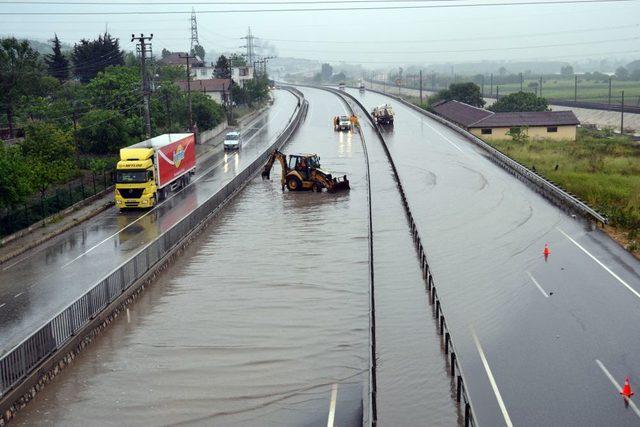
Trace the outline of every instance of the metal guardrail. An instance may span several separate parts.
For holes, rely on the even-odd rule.
[[[587,204],[576,196],[563,189],[557,184],[539,175],[525,166],[498,150],[464,129],[445,119],[421,108],[409,102],[398,96],[390,94],[386,94],[374,89],[367,89],[373,92],[387,96],[400,102],[404,105],[426,116],[435,120],[453,130],[472,142],[484,149],[490,156],[491,160],[516,176],[533,184],[540,191],[538,192],[559,206],[563,207],[567,207],[584,217],[604,224],[608,224],[608,219]]]
[[[430,303],[433,308],[433,313],[437,320],[438,326],[438,333],[443,336],[445,351],[450,367],[450,375],[455,379],[456,401],[464,406],[464,427],[476,426],[473,408],[470,397],[465,386],[464,374],[447,325],[441,303],[438,297],[432,273],[428,263],[427,256],[418,231],[397,169],[386,142],[379,128],[363,104],[351,94],[330,88],[325,88],[345,99],[347,98],[361,109],[378,135],[393,172],[402,200],[405,212],[407,216],[418,256],[420,261],[420,265],[430,298]]]
[[[89,323],[173,249],[187,238],[191,231],[213,214],[219,206],[242,187],[264,164],[273,150],[284,145],[297,129],[307,112],[308,104],[301,92],[294,88],[284,87],[298,97],[298,104],[287,126],[277,137],[274,143],[261,155],[204,203],[186,216],[163,234],[137,252],[137,254],[108,274],[86,293],[77,299],[32,334],[17,345],[0,359],[0,399],[23,381],[43,362],[61,348]]]

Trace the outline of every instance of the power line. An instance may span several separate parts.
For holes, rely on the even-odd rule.
[[[368,55],[393,54],[427,54],[450,53],[468,53],[511,50],[531,49],[542,48],[560,47],[577,46],[618,42],[639,40],[640,37],[630,37],[628,38],[610,39],[604,40],[551,44],[503,47],[483,48],[460,49],[448,50],[435,50],[421,51],[417,50],[405,51],[400,51],[396,50],[390,51],[370,50],[364,51],[359,49],[355,51],[349,51],[343,50],[339,51],[323,50],[314,50],[314,53],[329,53],[357,55],[365,54]],[[308,52],[308,50],[300,49],[290,49],[284,48],[283,51],[296,52]]]
[[[201,10],[196,12],[203,14],[255,13],[305,12],[342,11],[377,11],[400,10],[410,10],[446,8],[496,7],[509,6],[542,5],[575,4],[606,3],[621,3],[636,2],[639,0],[568,0],[546,1],[535,0],[533,1],[488,3],[456,4],[405,5],[398,6],[342,7],[306,8],[243,9]],[[75,16],[118,15],[184,15],[191,12],[177,11],[163,11],[154,10],[150,11],[117,11],[95,12],[0,12],[0,16],[56,16],[60,15]],[[462,0],[450,0],[453,1],[464,1]]]
[[[470,37],[460,38],[436,39],[418,40],[414,39],[408,40],[382,40],[373,42],[370,40],[351,40],[347,41],[331,40],[311,40],[289,39],[265,38],[261,37],[261,39],[273,42],[302,43],[333,44],[342,44],[346,45],[361,44],[394,44],[398,43],[409,44],[420,44],[424,43],[445,42],[470,41]],[[510,39],[515,38],[540,37],[553,36],[563,34],[569,34],[593,32],[602,31],[617,30],[640,27],[640,24],[631,24],[629,25],[622,25],[616,26],[595,28],[570,30],[550,32],[509,35],[473,37],[472,41],[481,40],[490,40],[508,38]]]

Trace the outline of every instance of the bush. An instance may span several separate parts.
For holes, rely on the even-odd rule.
[[[192,94],[192,108],[193,120],[197,125],[199,130],[202,131],[214,128],[223,121],[225,114],[223,109],[219,104],[212,100],[207,96],[198,92]]]

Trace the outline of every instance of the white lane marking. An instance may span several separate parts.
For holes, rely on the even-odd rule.
[[[621,278],[603,263],[599,260],[576,241],[572,238],[560,228],[556,227],[563,235],[573,243],[586,254],[591,258],[616,279],[638,298],[640,298],[640,294]]]
[[[23,294],[23,292],[21,292],[17,294],[13,297],[16,298],[17,298]]]
[[[503,415],[505,422],[508,427],[513,427],[512,423],[501,395],[494,377],[490,368],[484,352],[477,336],[473,328],[471,326],[471,332],[482,362],[495,395],[499,406]]]
[[[417,119],[423,122],[426,126],[430,128],[436,133],[461,152],[465,152],[460,147],[446,136],[425,120],[425,117],[421,117],[417,115],[412,112],[409,113],[414,116]]]
[[[62,270],[76,261],[122,232],[145,217],[153,212],[162,205],[181,193],[181,191],[173,194],[163,202],[150,210],[135,220],[116,232],[90,248],[73,259],[61,266]],[[186,188],[194,184],[224,162],[223,158],[215,164],[211,166],[201,173],[188,184],[185,188]],[[248,145],[258,134],[261,130],[269,124],[272,120],[280,114],[278,112],[261,126],[251,137],[247,139],[244,145]]]
[[[549,295],[547,293],[533,276],[529,271],[526,271],[527,274],[531,280],[545,297],[549,299]]]
[[[614,386],[617,393],[621,392],[622,387],[614,378],[601,361],[595,358],[595,361]],[[630,399],[625,396],[621,396],[629,403],[629,405],[638,417],[640,417],[640,411],[634,402]]]
[[[337,391],[338,385],[339,384],[335,383],[332,386],[331,395],[330,406],[328,418],[327,423],[327,427],[333,427],[334,425],[335,414],[337,395]]]
[[[1,305],[0,303],[0,308],[4,307],[6,304],[7,303],[2,303]]]
[[[5,271],[10,268],[16,265],[21,262],[27,258],[21,258],[8,265],[2,268],[4,269],[1,270]]]

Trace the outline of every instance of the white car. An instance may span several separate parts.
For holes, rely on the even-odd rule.
[[[224,150],[227,151],[233,150],[237,150],[241,147],[242,143],[242,139],[239,132],[230,132],[226,134],[223,144],[224,144]]]

